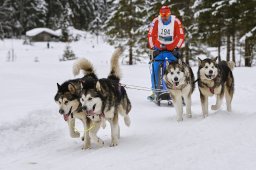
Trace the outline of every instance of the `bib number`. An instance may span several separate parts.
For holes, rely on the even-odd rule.
[[[161,29],[161,34],[164,35],[170,35],[170,29]]]

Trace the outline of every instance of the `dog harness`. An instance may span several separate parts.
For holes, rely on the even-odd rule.
[[[214,93],[214,88],[209,88],[210,91],[213,95]]]

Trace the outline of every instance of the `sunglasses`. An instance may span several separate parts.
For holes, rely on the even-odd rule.
[[[162,17],[166,17],[170,16],[170,13],[160,13],[161,18]]]

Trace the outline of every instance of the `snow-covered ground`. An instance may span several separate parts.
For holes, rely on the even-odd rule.
[[[99,135],[105,142],[105,146],[100,148],[95,145],[89,150],[81,150],[82,144],[81,139],[73,139],[69,137],[67,124],[58,113],[58,108],[53,99],[57,89],[56,82],[61,83],[68,79],[73,79],[72,68],[73,61],[59,62],[65,47],[65,43],[50,43],[52,48],[46,49],[46,43],[36,43],[32,46],[22,44],[22,40],[6,40],[0,42],[0,87],[1,91],[0,114],[0,170],[27,170],[86,169],[137,170],[146,169],[153,170],[158,169],[191,170],[215,170],[219,169],[232,170],[254,170],[256,166],[256,132],[256,111],[255,107],[256,83],[256,68],[234,68],[235,86],[235,94],[233,102],[233,113],[226,112],[224,102],[220,111],[210,111],[209,117],[204,120],[202,117],[199,95],[197,88],[192,96],[192,107],[193,119],[185,118],[183,122],[177,123],[176,118],[175,109],[163,104],[161,108],[145,99],[151,92],[127,89],[132,104],[131,119],[131,127],[126,127],[120,118],[121,138],[118,147],[109,147],[111,137],[109,123],[106,129],[100,130]],[[109,71],[109,60],[114,48],[102,42],[96,44],[94,39],[88,39],[70,44],[77,57],[85,57],[92,61],[99,77],[106,77]],[[121,67],[123,74],[122,83],[146,87],[150,87],[149,67],[146,63],[131,66],[123,65]],[[16,62],[6,62],[8,51],[12,46],[15,50]],[[81,132],[82,124],[77,120],[77,129]],[[215,99],[211,97],[210,104],[214,103]],[[34,62],[36,56],[40,62]],[[193,68],[195,74],[198,68]]]

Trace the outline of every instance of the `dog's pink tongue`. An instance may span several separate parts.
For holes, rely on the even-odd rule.
[[[69,120],[68,119],[68,115],[66,114],[63,115],[65,121]]]
[[[174,90],[176,90],[176,86],[177,88],[176,83],[173,84]]]

